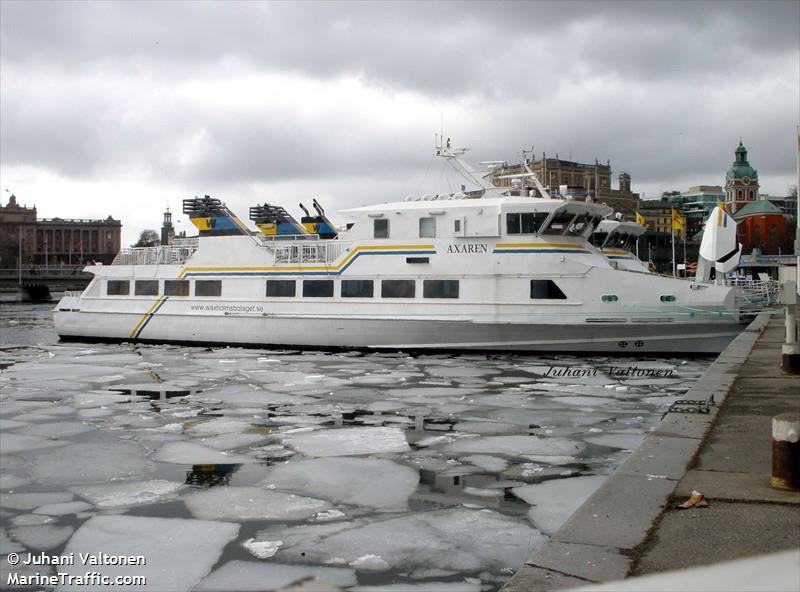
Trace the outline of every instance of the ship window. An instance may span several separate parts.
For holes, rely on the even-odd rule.
[[[454,232],[456,233],[460,233],[461,231],[461,220],[459,219],[455,219],[454,222]]]
[[[364,298],[372,298],[374,291],[374,284],[372,280],[342,280],[341,285],[341,297]]]
[[[507,234],[532,234],[536,233],[540,225],[545,221],[548,216],[546,213],[535,213],[530,212],[526,213],[507,213],[506,218],[506,228]]]
[[[569,226],[566,233],[567,235],[576,236],[580,235],[587,229],[589,225],[593,223],[593,219],[590,215],[586,214],[587,215],[577,216]]]
[[[431,238],[435,237],[435,219],[431,217],[425,217],[419,219],[419,238]]]
[[[660,297],[660,301],[663,302],[674,302],[677,298],[673,295],[661,295]]]
[[[617,302],[619,299],[617,295],[611,294],[605,294],[601,296],[601,301],[604,302]]]
[[[533,299],[566,299],[567,297],[560,288],[556,285],[554,281],[547,279],[549,280],[530,280],[530,297]]]
[[[423,298],[459,298],[459,280],[423,280]]]
[[[164,287],[164,294],[168,296],[189,296],[189,292],[190,282],[187,280],[165,280]]]
[[[333,297],[333,280],[303,280],[303,297]]]
[[[221,280],[196,280],[195,285],[195,296],[207,296],[211,297],[216,296],[221,296]]]
[[[296,292],[295,280],[267,280],[266,285],[266,297],[294,297]]]
[[[415,298],[415,280],[382,280],[381,285],[381,298]]]
[[[107,283],[107,295],[129,295],[130,291],[130,282],[127,280],[109,280]]]
[[[567,233],[570,225],[575,216],[573,213],[562,212],[554,216],[549,225],[543,230],[543,234],[548,235],[561,235]]]
[[[135,295],[142,295],[147,296],[158,295],[159,289],[159,280],[136,280],[135,283]]]
[[[389,238],[389,223],[388,219],[373,219],[374,227],[374,238]]]

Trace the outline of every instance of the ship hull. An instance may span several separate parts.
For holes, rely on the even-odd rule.
[[[548,352],[584,352],[625,355],[678,353],[687,354],[711,354],[720,352],[741,330],[741,326],[731,322],[583,323],[565,324],[550,322],[477,322],[466,320],[343,318],[316,315],[309,317],[245,314],[206,317],[168,314],[160,314],[156,322],[150,323],[137,335],[132,336],[130,328],[140,322],[141,314],[117,312],[113,313],[58,311],[56,315],[56,327],[61,338],[66,340],[188,344],[193,345],[229,345],[257,347],[333,348],[418,351],[435,350]]]

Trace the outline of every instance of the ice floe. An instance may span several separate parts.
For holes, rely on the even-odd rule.
[[[238,535],[239,525],[235,524],[186,519],[133,516],[95,516],[82,525],[69,541],[62,554],[96,554],[101,552],[111,556],[142,556],[146,563],[141,565],[91,565],[88,569],[112,578],[119,576],[142,576],[146,578],[148,589],[164,592],[189,591],[204,577],[217,562],[224,547]],[[73,566],[60,566],[59,569],[73,576],[83,576],[88,567],[77,560]],[[104,585],[64,585],[60,590],[82,592],[88,590],[105,590]],[[142,590],[141,586],[118,586],[114,590]]]
[[[423,513],[377,521],[361,521],[348,525],[329,525],[318,527],[304,527],[261,531],[258,536],[278,536],[286,545],[281,552],[283,556],[302,562],[322,562],[336,556],[349,564],[366,555],[378,555],[391,568],[415,569],[420,568],[452,569],[458,571],[475,571],[487,566],[498,567],[519,567],[529,549],[543,541],[542,535],[536,530],[492,511],[459,508]]]
[[[101,509],[116,508],[155,503],[176,498],[174,494],[182,488],[184,484],[163,480],[152,480],[143,482],[136,481],[132,482],[78,486],[72,487],[72,491],[79,496],[88,500],[97,507]]]
[[[42,452],[35,459],[30,473],[37,482],[44,484],[74,484],[103,482],[139,478],[151,471],[150,465],[145,459],[145,451],[142,447],[129,443],[117,441],[101,441],[71,444],[64,446],[62,442],[56,450]]]
[[[160,462],[176,464],[236,464],[252,462],[251,458],[239,454],[227,453],[195,443],[186,441],[178,441],[165,444],[156,454],[155,459]]]
[[[232,561],[225,564],[203,580],[194,590],[198,592],[229,592],[234,590],[240,592],[261,592],[267,590],[279,590],[310,578],[314,579],[320,587],[306,585],[303,589],[310,592],[319,588],[327,590],[353,586],[357,581],[353,570],[345,568],[303,566],[299,565],[284,565],[273,563],[259,563],[251,561]]]
[[[541,438],[534,436],[492,436],[481,438],[459,440],[448,445],[446,449],[451,452],[503,454],[517,456],[529,454],[562,456],[576,454],[582,451],[585,447],[582,442],[561,438]]]
[[[319,457],[355,455],[408,451],[409,447],[403,430],[393,427],[365,427],[361,428],[346,428],[291,435],[284,438],[287,444],[307,456]]]
[[[322,500],[255,487],[220,487],[194,493],[184,496],[184,501],[193,516],[201,519],[247,521],[252,520],[303,520],[312,516],[318,512],[329,509],[330,505]]]
[[[389,460],[379,459],[332,457],[293,462],[276,466],[271,469],[263,483],[274,484],[279,488],[325,499],[338,503],[367,506],[384,510],[406,510],[408,498],[416,489],[419,477],[417,471]]]
[[[0,495],[0,507],[8,509],[21,510],[31,510],[43,505],[73,501],[74,495],[69,492],[42,492],[36,493],[32,492],[30,493],[12,493]]]
[[[81,501],[75,501],[71,502],[67,502],[47,504],[37,507],[34,511],[35,514],[39,514],[55,516],[59,516],[73,514],[77,514],[92,509],[92,505]]]
[[[35,526],[22,526],[11,529],[10,533],[12,537],[23,544],[30,549],[47,551],[61,546],[67,541],[74,532],[74,528],[67,526],[62,527],[51,525],[37,525]]]
[[[531,522],[544,533],[551,534],[558,530],[561,526],[600,486],[607,479],[609,475],[593,475],[551,480],[539,484],[527,485],[512,489],[513,493],[531,505],[528,515]]]
[[[252,555],[260,559],[266,559],[275,555],[283,543],[282,541],[258,541],[254,538],[250,538],[241,545],[248,550]]]

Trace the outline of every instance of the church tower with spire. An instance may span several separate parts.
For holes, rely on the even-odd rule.
[[[759,192],[758,172],[750,166],[747,157],[747,150],[741,140],[735,152],[735,160],[732,166],[726,174],[725,191],[725,203],[727,211],[733,214],[747,204],[758,200]]]

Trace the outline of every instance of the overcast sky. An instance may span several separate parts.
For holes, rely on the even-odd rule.
[[[1,2],[0,19],[0,204],[6,204],[11,191],[43,217],[121,218],[124,244],[133,243],[143,228],[159,228],[164,207],[170,206],[181,228],[191,229],[181,212],[181,199],[206,193],[221,198],[245,219],[249,206],[266,202],[282,205],[299,216],[298,203],[318,198],[338,223],[337,210],[458,186],[433,153],[435,134],[441,131],[457,145],[470,147],[469,160],[519,160],[522,147],[583,162],[610,161],[614,174],[630,172],[633,189],[649,197],[699,184],[721,184],[741,135],[765,192],[782,196],[796,180],[795,130],[800,120],[800,5],[798,1],[723,2],[305,2]]]

